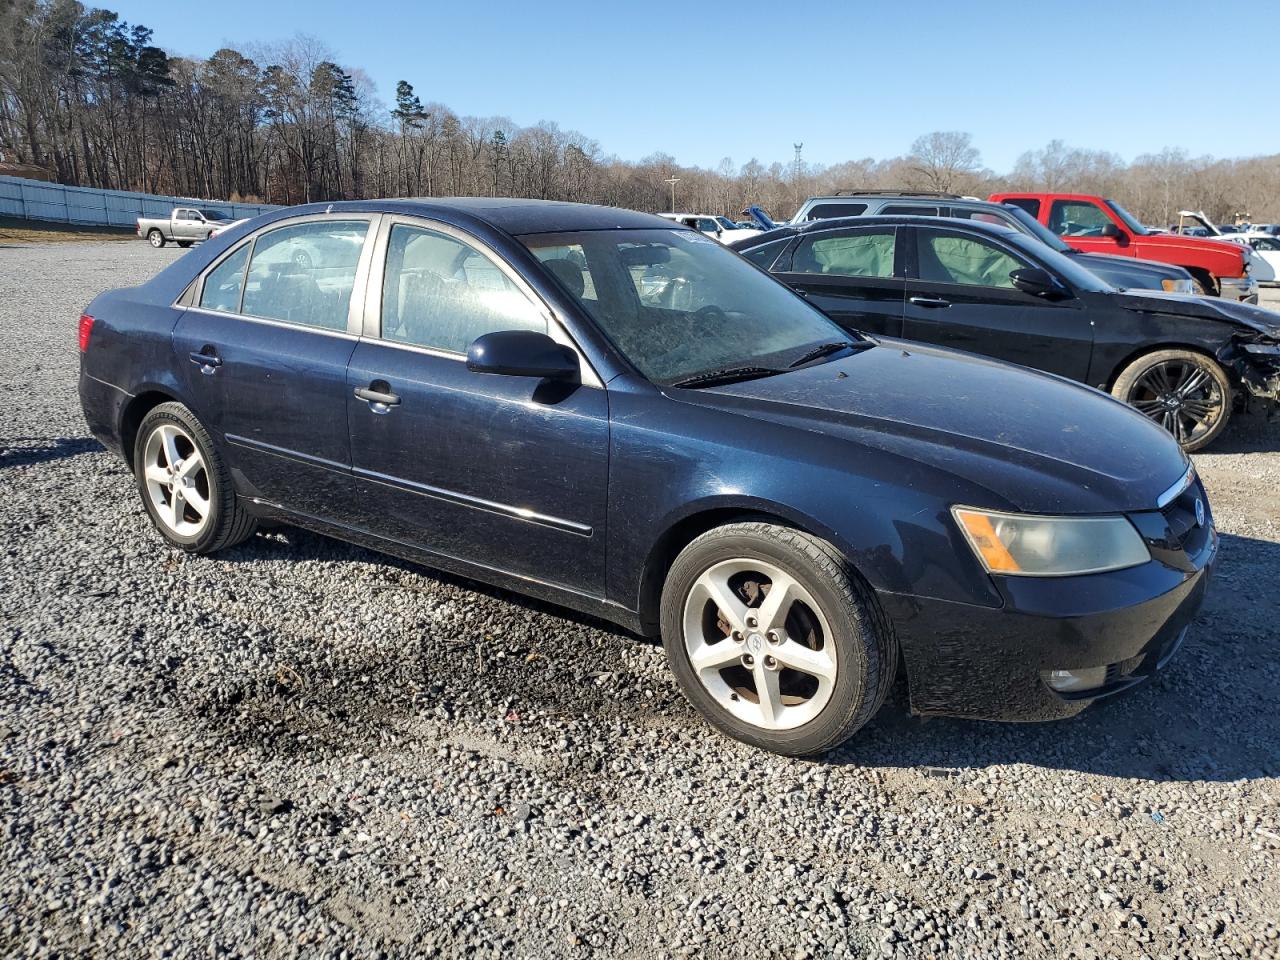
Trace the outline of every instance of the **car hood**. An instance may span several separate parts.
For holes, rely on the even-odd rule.
[[[1201,319],[1224,321],[1269,337],[1280,339],[1280,313],[1234,300],[1151,290],[1128,290],[1114,295],[1120,306],[1135,311],[1154,312]]]
[[[1169,255],[1194,253],[1211,258],[1225,255],[1242,270],[1245,260],[1242,246],[1233,242],[1211,238],[1201,238],[1175,234],[1147,234],[1136,238],[1139,250],[1146,259],[1163,259],[1163,257],[1153,257],[1151,251],[1156,250],[1163,251]],[[1214,260],[1200,263],[1217,273],[1217,268],[1212,266]]]
[[[1190,277],[1189,273],[1182,268],[1153,261],[1110,254],[1090,253],[1076,251],[1071,254],[1072,259],[1086,268],[1098,267],[1130,273],[1140,273],[1160,277]]]
[[[902,457],[903,481],[909,483],[912,469],[942,470],[966,482],[957,484],[957,497],[976,497],[988,492],[979,505],[1046,513],[1101,513],[1155,508],[1158,497],[1186,471],[1187,458],[1167,433],[1131,409],[1100,392],[1051,375],[955,351],[888,339],[842,359],[771,377],[707,389],[671,391],[679,398],[851,442],[854,470],[859,447],[877,449]]]

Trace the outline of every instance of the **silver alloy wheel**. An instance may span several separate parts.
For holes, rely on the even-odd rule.
[[[172,534],[184,538],[197,538],[208,524],[211,512],[209,472],[198,447],[186,432],[174,424],[161,423],[148,435],[144,449],[143,466],[147,493],[159,519]]]
[[[164,240],[162,235],[159,231],[153,230],[148,235],[149,243],[156,248],[162,248]]]
[[[829,702],[838,670],[834,641],[826,619],[810,592],[800,582],[773,563],[757,559],[738,558],[718,562],[702,573],[686,595],[682,621],[685,650],[698,681],[724,709],[741,721],[765,730],[785,730],[799,727],[817,717]]]
[[[1194,443],[1214,429],[1226,410],[1226,401],[1217,382],[1203,366],[1189,359],[1172,359],[1157,363],[1139,377],[1130,390],[1128,401],[1134,408],[1165,428],[1181,444]]]

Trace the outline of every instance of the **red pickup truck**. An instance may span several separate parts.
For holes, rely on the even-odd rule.
[[[1184,267],[1194,276],[1206,293],[1257,304],[1257,281],[1248,275],[1250,255],[1244,245],[1172,234],[1151,232],[1116,201],[1096,196],[1058,193],[1001,193],[990,196],[991,201],[1019,205],[1073,247],[1085,252],[1119,255],[1158,261]]]

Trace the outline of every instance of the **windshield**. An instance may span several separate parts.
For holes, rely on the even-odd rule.
[[[789,289],[716,241],[689,230],[643,229],[528,235],[521,239],[563,287],[579,301],[604,334],[642,375],[661,386],[737,368],[761,368],[757,375],[780,372],[822,344],[849,341],[851,336]]]
[[[1143,225],[1131,214],[1118,203],[1107,198],[1104,202],[1125,224],[1135,235],[1149,235],[1148,229]]]
[[[1025,233],[1036,238],[1051,248],[1061,253],[1067,254],[1075,252],[1073,248],[1037,220],[1021,207],[1013,204],[1004,204],[1005,209],[1017,220]]]
[[[715,218],[720,225],[725,229],[731,229],[729,230],[739,229],[738,224],[726,217],[722,216],[719,216]]]

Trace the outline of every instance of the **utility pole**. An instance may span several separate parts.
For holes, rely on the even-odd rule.
[[[680,182],[680,178],[674,177],[664,179],[664,182],[670,185],[671,189],[671,212],[676,213],[676,204],[675,200],[676,190],[676,184]]]
[[[794,143],[795,158],[793,168],[793,182],[794,200],[798,207],[800,201],[799,190],[799,186],[802,168],[802,153],[803,143]]]

